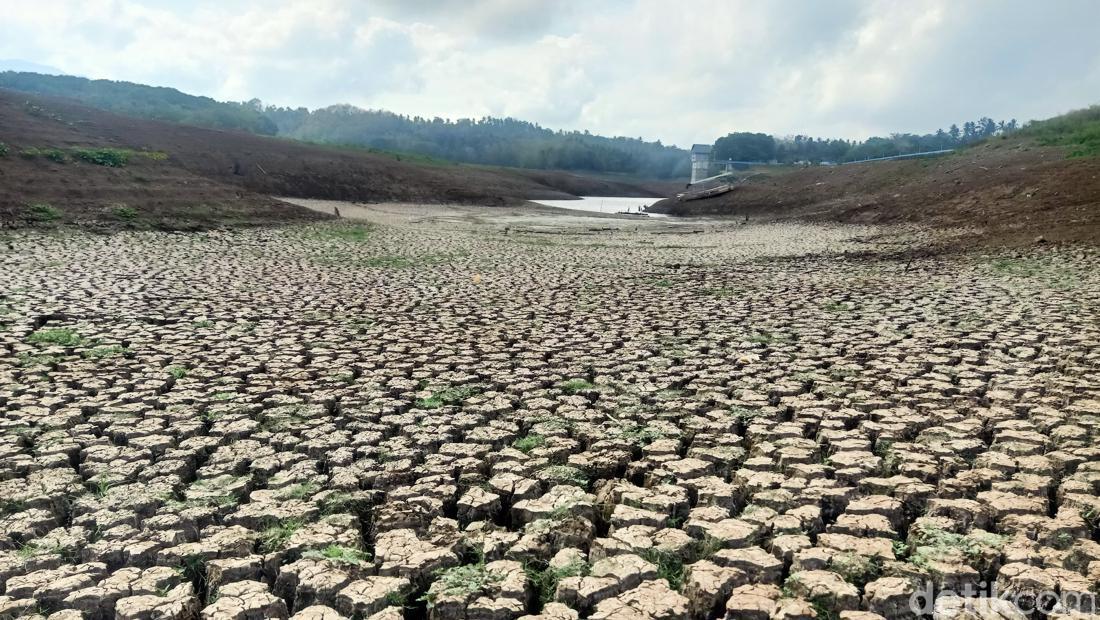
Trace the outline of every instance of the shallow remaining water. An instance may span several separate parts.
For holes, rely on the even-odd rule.
[[[579,200],[534,200],[530,201],[543,205],[578,210],[613,214],[622,212],[637,213],[643,211],[645,207],[658,202],[662,198],[611,197],[583,197]]]

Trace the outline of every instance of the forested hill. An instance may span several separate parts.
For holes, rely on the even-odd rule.
[[[893,133],[886,137],[871,137],[863,141],[815,138],[810,136],[777,137],[763,133],[735,132],[718,139],[714,144],[712,153],[715,160],[724,160],[790,163],[803,162],[849,162],[923,152],[964,147],[995,136],[1007,136],[1022,128],[1016,119],[996,121],[986,116],[975,121],[964,122],[961,128],[953,123],[948,130],[941,129],[929,134]]]
[[[315,110],[268,107],[263,110],[278,126],[280,135],[308,141],[365,146],[390,151],[419,153],[455,161],[526,168],[621,173],[650,178],[672,178],[688,176],[689,156],[683,149],[626,137],[609,138],[588,133],[555,131],[529,122],[508,118],[459,119],[455,121],[404,116],[384,111],[364,110],[350,105],[337,105]]]
[[[314,110],[265,106],[256,98],[248,102],[220,102],[210,98],[185,94],[175,89],[115,81],[8,71],[0,73],[0,88],[73,99],[90,106],[125,115],[183,123],[219,129],[239,130],[264,135],[275,135],[306,141],[419,154],[458,162],[526,168],[624,174],[638,177],[666,179],[687,177],[690,167],[685,150],[635,138],[595,136],[587,132],[566,132],[550,130],[525,121],[493,118],[449,120],[408,117],[385,111],[365,110],[344,104]]]
[[[107,80],[92,80],[80,77],[48,75],[26,72],[0,71],[0,88],[37,94],[73,99],[89,106],[120,114],[156,120],[177,122],[218,129],[240,130],[263,135],[275,135],[278,127],[252,105],[217,101],[207,97],[189,95],[172,88],[150,86],[128,82]]]

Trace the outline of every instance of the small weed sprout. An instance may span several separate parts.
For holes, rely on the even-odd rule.
[[[319,486],[311,482],[300,483],[289,486],[276,492],[275,496],[280,499],[285,500],[290,499],[301,500],[311,496],[320,490]]]
[[[138,215],[137,209],[124,205],[120,205],[112,208],[112,214],[117,218],[124,221],[132,221],[136,219]]]
[[[759,344],[769,344],[773,342],[775,338],[771,333],[765,330],[761,330],[747,337],[748,342]]]
[[[555,568],[541,563],[529,562],[523,567],[528,580],[532,585],[537,599],[536,611],[540,611],[545,605],[553,600],[559,583],[563,579],[571,577],[583,577],[588,575],[590,568],[589,564],[583,560],[577,559],[563,566]]]
[[[294,533],[303,527],[304,523],[298,519],[288,519],[270,526],[263,530],[260,537],[260,550],[266,552],[270,552],[278,550],[284,547]]]
[[[644,446],[661,439],[665,438],[665,433],[657,428],[645,425],[633,424],[619,429],[618,433],[621,438],[633,444],[640,446]]]
[[[656,565],[658,577],[666,580],[670,588],[677,591],[682,590],[685,574],[685,565],[683,559],[678,553],[664,550],[654,547],[645,550],[641,555],[643,559]]]
[[[95,488],[93,492],[96,498],[102,499],[108,494],[113,485],[106,476],[100,475],[94,480]]]

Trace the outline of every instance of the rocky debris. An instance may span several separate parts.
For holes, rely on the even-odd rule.
[[[784,568],[784,561],[757,546],[740,549],[725,549],[718,551],[711,556],[710,560],[720,566],[734,568],[745,574],[751,583],[778,584]]]
[[[934,620],[1023,620],[1027,618],[1012,601],[990,597],[979,597],[941,596],[936,599],[933,616]]]
[[[197,616],[199,611],[199,600],[190,584],[186,583],[177,586],[163,593],[138,595],[119,599],[115,604],[116,620],[151,620],[156,619],[179,620],[188,620]]]
[[[769,620],[779,608],[778,601],[781,595],[780,589],[773,585],[747,585],[734,588],[725,606],[726,610],[726,617],[732,620]]]
[[[415,582],[423,582],[432,574],[438,571],[459,564],[459,558],[452,545],[448,547],[439,547],[428,540],[422,540],[413,529],[385,531],[377,537],[375,543],[376,562],[380,562],[379,574],[386,576],[400,576]]]
[[[400,603],[412,589],[412,585],[409,580],[401,577],[389,577],[377,576],[351,582],[336,595],[336,610],[347,616],[365,617],[370,616],[381,611],[392,604]]]
[[[636,555],[630,554],[619,554],[593,563],[586,576],[572,576],[561,579],[556,588],[556,600],[577,609],[588,610],[604,599],[615,596],[648,580],[658,578],[657,566]]]
[[[439,617],[817,618],[861,620],[912,618],[908,597],[924,588],[965,592],[990,583],[1022,600],[1091,592],[1100,577],[1100,409],[1096,314],[1100,289],[1095,253],[1071,254],[1053,243],[1024,253],[894,259],[934,234],[906,229],[778,224],[731,228],[719,223],[670,244],[674,224],[644,221],[592,232],[561,219],[553,236],[528,231],[501,236],[486,211],[478,223],[440,207],[407,206],[372,215],[378,221],[177,235],[130,231],[109,235],[16,233],[1,261],[6,276],[0,319],[0,617],[167,618],[398,618],[407,611]],[[969,598],[939,602],[936,617],[1016,617],[1010,608]],[[1049,617],[1079,617],[1096,612],[1081,596],[1038,602]]]
[[[631,619],[646,620],[687,620],[689,611],[689,601],[682,595],[670,589],[667,583],[662,580],[645,581],[645,582],[613,598],[606,599],[597,604],[595,611],[589,616],[593,620]]]
[[[911,608],[911,599],[917,588],[912,579],[902,577],[883,577],[866,584],[864,588],[864,606],[868,610],[889,619],[913,618],[917,615]]]
[[[271,594],[265,583],[250,581],[239,581],[224,585],[217,590],[217,599],[201,611],[201,617],[210,620],[244,620],[274,618],[287,618],[289,614],[284,600]]]
[[[844,581],[842,576],[834,572],[822,570],[807,570],[796,572],[790,575],[785,583],[786,588],[793,595],[818,604],[835,613],[847,610],[855,610],[859,608],[860,595],[859,590],[851,584]]]
[[[304,608],[290,617],[293,620],[345,620],[346,616],[344,616],[335,610],[329,607],[321,605],[315,605]],[[386,620],[399,620],[402,616],[399,615],[392,618],[386,618]]]
[[[689,601],[689,611],[693,617],[709,617],[713,615],[720,615],[723,611],[722,607],[735,587],[746,585],[750,580],[749,575],[737,568],[718,565],[708,560],[701,560],[690,565],[684,584],[683,593]]]

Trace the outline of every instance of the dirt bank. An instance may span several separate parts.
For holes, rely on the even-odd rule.
[[[959,153],[936,159],[869,163],[834,167],[814,167],[754,177],[733,191],[710,199],[682,202],[672,199],[655,204],[651,211],[680,215],[716,215],[758,218],[874,223],[919,223],[940,227],[969,227],[982,231],[974,240],[986,243],[1029,243],[1042,234],[1049,241],[1100,241],[1100,158],[1067,159],[1062,148],[1034,146],[1021,139],[995,139]]]
[[[6,145],[7,154],[0,157],[0,219],[7,226],[22,225],[42,218],[27,209],[32,205],[48,204],[60,214],[56,220],[81,223],[118,224],[116,213],[138,212],[129,222],[169,227],[199,225],[275,222],[318,217],[307,211],[272,200],[271,195],[373,202],[389,201],[493,205],[517,205],[528,199],[566,199],[580,194],[657,195],[651,190],[626,183],[557,172],[539,172],[432,163],[362,150],[314,145],[288,140],[119,116],[60,99],[40,97],[0,90],[0,142]],[[118,168],[90,164],[72,155],[75,147],[107,147],[159,154],[155,157],[135,156]]]

